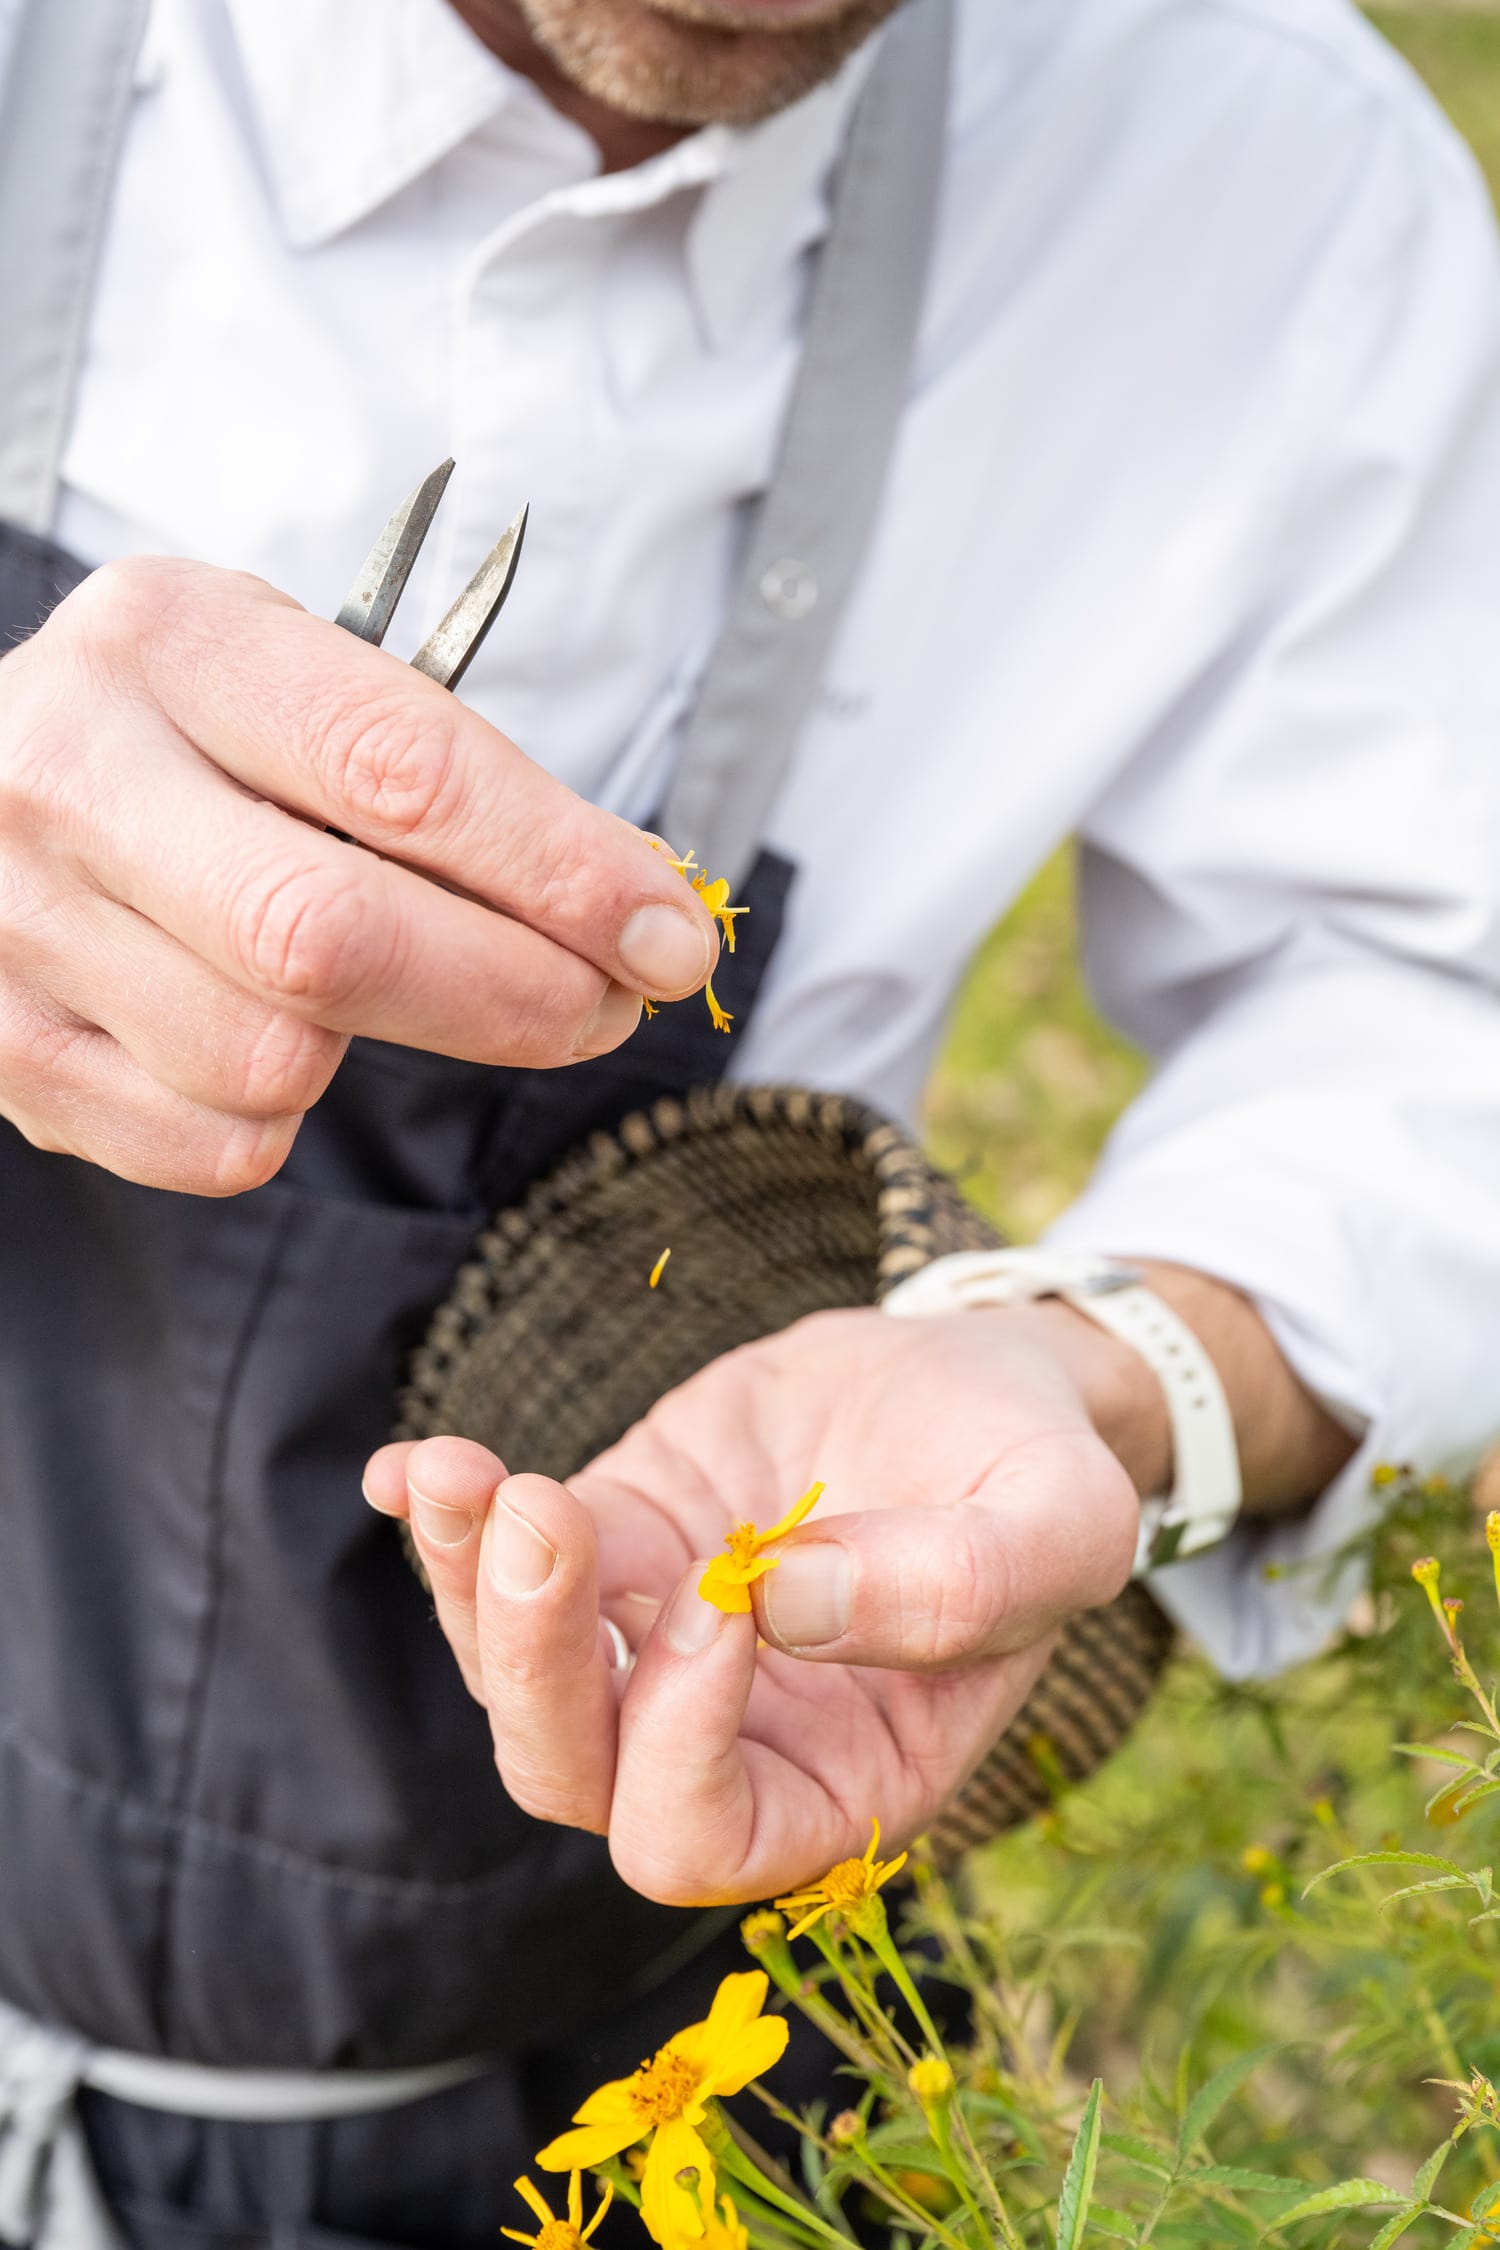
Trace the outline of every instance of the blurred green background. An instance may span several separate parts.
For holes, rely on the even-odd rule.
[[[1408,1573],[1414,1555],[1438,1550],[1469,1600],[1477,1660],[1488,1679],[1500,1669],[1500,1631],[1480,1522],[1465,1495],[1426,1488],[1390,1517],[1375,1560],[1375,1591],[1342,1648],[1272,1684],[1230,1689],[1191,1656],[1179,1657],[1131,1742],[1091,1783],[1061,1800],[1055,1812],[970,1862],[976,1893],[1008,1932],[1008,1973],[1033,2007],[1037,2042],[1064,2041],[1078,2089],[1099,2070],[1115,2105],[1170,2100],[1172,2088],[1265,2043],[1289,2042],[1255,2075],[1231,2114],[1229,2159],[1328,2179],[1346,2168],[1409,2182],[1417,2159],[1453,2122],[1453,2094],[1434,2084],[1478,2065],[1500,2076],[1500,1941],[1492,1927],[1478,1956],[1461,1917],[1429,1906],[1376,1918],[1369,1898],[1355,1915],[1329,1886],[1307,1907],[1300,1894],[1311,1872],[1343,1853],[1385,1845],[1492,1858],[1500,1840],[1491,1806],[1444,1834],[1422,1811],[1440,1766],[1414,1770],[1393,1745],[1442,1737],[1461,1709],[1443,1650]],[[961,999],[929,1101],[930,1142],[977,1202],[1022,1240],[1035,1234],[1081,1187],[1112,1121],[1144,1077],[1142,1061],[1098,1020],[1081,981],[1073,924],[1071,863],[1066,853],[1046,867],[980,953]],[[1414,0],[1371,12],[1379,29],[1411,59],[1463,127],[1500,190],[1500,8]],[[1454,2192],[1500,2177],[1499,2149],[1469,2157]],[[1160,2230],[1156,2250],[1202,2238]],[[1500,1506],[1500,1456],[1495,1469],[1485,1505]],[[1369,2223],[1331,2239],[1366,2242]]]
[[[1071,857],[1065,853],[1045,869],[981,951],[960,1002],[928,1099],[927,1134],[936,1158],[958,1174],[972,1198],[1018,1240],[1030,1240],[1069,1202],[1085,1182],[1109,1127],[1145,1076],[1140,1058],[1104,1025],[1090,1004],[1081,976],[1074,933]],[[1475,148],[1500,196],[1500,7],[1463,0],[1409,0],[1406,6],[1371,8],[1371,19],[1420,71]]]

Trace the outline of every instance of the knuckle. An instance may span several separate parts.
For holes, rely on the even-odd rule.
[[[257,1031],[245,1043],[234,1064],[231,1106],[236,1112],[249,1116],[272,1118],[306,1111],[325,1089],[344,1048],[342,1038],[300,1018],[279,1011],[268,1014]]]
[[[231,908],[231,940],[242,971],[254,987],[284,1002],[314,1010],[345,1005],[366,989],[379,963],[379,948],[367,900],[355,875],[340,877],[310,862],[259,870],[244,883]]]
[[[386,842],[400,842],[442,826],[454,803],[460,767],[458,714],[431,698],[410,694],[381,701],[371,696],[367,680],[360,679],[356,693],[324,714],[320,726],[322,758],[333,793],[360,831],[374,831]]]
[[[209,1198],[228,1199],[265,1185],[280,1169],[292,1146],[299,1120],[294,1118],[266,1122],[225,1118],[207,1135],[191,1166],[193,1177],[190,1191]]]
[[[959,1507],[944,1524],[944,1538],[901,1574],[897,1590],[901,1607],[899,1644],[910,1661],[940,1669],[966,1662],[985,1652],[996,1625],[1010,1609],[1010,1589],[1003,1554],[979,1511]]]

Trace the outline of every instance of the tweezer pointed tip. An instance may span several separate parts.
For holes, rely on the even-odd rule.
[[[392,514],[370,551],[335,622],[358,637],[378,646],[383,639],[456,464],[450,456],[426,475]]]
[[[529,514],[529,502],[520,509],[485,558],[456,602],[411,661],[412,666],[451,690],[457,687],[507,598],[514,579]]]

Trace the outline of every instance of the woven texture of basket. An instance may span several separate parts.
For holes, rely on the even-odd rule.
[[[716,1086],[658,1103],[574,1150],[483,1233],[413,1360],[396,1435],[463,1434],[495,1449],[510,1466],[566,1480],[637,1421],[662,1394],[723,1353],[820,1309],[875,1303],[903,1277],[951,1251],[991,1248],[1000,1238],[899,1128],[851,1100],[789,1088]],[[1046,1806],[1060,1777],[1076,1781],[1102,1761],[1133,1726],[1171,1649],[1171,1627],[1143,1589],[1133,1585],[1111,1606],[1073,1619],[1020,1713],[948,1807],[932,1834],[937,1851],[949,1857]],[[668,1285],[648,1295],[645,1279],[664,1245],[679,1245]]]

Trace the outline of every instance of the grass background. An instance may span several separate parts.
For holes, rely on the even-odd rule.
[[[1368,1615],[1341,1651],[1265,1687],[1228,1689],[1192,1657],[1179,1658],[1132,1741],[1094,1781],[972,1863],[977,1895],[1008,1930],[1013,1978],[1036,1993],[1036,2039],[1072,2041],[1069,2066],[1080,2088],[1099,2070],[1115,2103],[1144,2100],[1266,2042],[1288,2042],[1250,2081],[1221,2156],[1332,2179],[1342,2167],[1401,2182],[1452,2121],[1452,2096],[1429,2083],[1474,2064],[1500,2073],[1500,1940],[1476,1980],[1466,1934],[1430,1906],[1341,1924],[1332,1884],[1302,1904],[1309,1873],[1346,1852],[1399,1843],[1430,1853],[1459,1850],[1424,1815],[1422,1777],[1392,1746],[1439,1737],[1460,1709],[1444,1656],[1408,1576],[1411,1557],[1436,1546],[1469,1596],[1477,1660],[1488,1675],[1500,1666],[1500,1620],[1485,1593],[1490,1563],[1464,1495],[1425,1496],[1428,1521],[1390,1521]],[[1098,1020],[1083,986],[1073,928],[1071,863],[1066,853],[1045,868],[982,950],[964,991],[929,1098],[930,1143],[981,1206],[1021,1239],[1032,1235],[1082,1186],[1110,1124],[1144,1077],[1142,1061]],[[1449,107],[1500,189],[1500,8],[1413,0],[1372,13]],[[1490,1806],[1465,1820],[1466,1850],[1491,1857],[1500,1838]],[[1500,2152],[1468,2181],[1500,2176]]]
[[[1085,991],[1074,937],[1072,857],[1064,853],[1041,873],[981,952],[961,998],[927,1101],[928,1138],[937,1159],[959,1175],[973,1200],[1018,1240],[1032,1239],[1082,1188],[1109,1127],[1146,1075],[1140,1058],[1099,1019]],[[1500,196],[1500,7],[1446,0],[1408,0],[1406,5],[1370,9],[1373,22],[1419,70],[1474,146]]]

